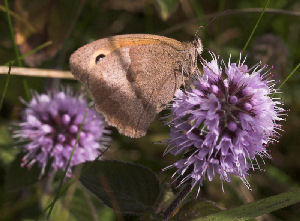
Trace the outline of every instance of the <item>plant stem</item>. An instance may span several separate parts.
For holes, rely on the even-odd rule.
[[[75,143],[72,150],[71,154],[68,160],[67,165],[64,172],[63,176],[60,181],[57,191],[57,192],[54,198],[49,207],[49,210],[47,216],[47,220],[49,220],[55,204],[58,199],[60,196],[61,190],[63,183],[64,180],[66,176],[70,166],[71,162],[73,156],[79,140],[80,136],[80,134],[82,130],[87,114],[87,111],[89,110],[86,110],[78,132]]]
[[[9,68],[5,82],[5,83],[1,99],[0,104],[0,112],[1,112],[5,96],[6,96],[7,91],[10,77],[11,67],[10,65]]]
[[[252,30],[252,31],[245,44],[241,52],[241,56],[244,53],[250,42],[260,22],[264,14],[266,9],[269,4],[270,0],[266,0],[265,5],[262,11],[259,16],[259,17],[253,29]]]
[[[12,42],[13,42],[14,51],[16,56],[18,66],[21,67],[22,65],[21,59],[18,57],[20,57],[18,49],[16,43],[14,33],[11,17],[9,12],[9,8],[7,0],[3,1],[5,2],[5,6],[7,17],[10,33]]]

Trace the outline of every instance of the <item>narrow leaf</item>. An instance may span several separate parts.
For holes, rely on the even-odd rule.
[[[217,213],[201,218],[193,219],[193,221],[242,221],[257,217],[277,210],[294,204],[300,202],[300,189],[298,188],[293,191],[280,194],[273,196],[254,202],[235,208],[224,211]]]
[[[82,130],[87,114],[87,109],[84,114],[83,120],[82,121],[76,138],[75,143],[72,149],[72,151],[70,155],[68,160],[67,165],[64,171],[63,176],[60,180],[60,182],[55,196],[53,200],[50,205],[49,210],[47,214],[47,220],[49,220],[51,216],[51,213],[57,200],[59,199],[63,185],[63,183],[70,167],[71,161],[77,146],[79,140],[80,134]]]
[[[10,77],[11,70],[11,66],[9,66],[9,68],[7,76],[5,82],[3,91],[1,96],[0,105],[0,112],[1,112],[5,96],[6,96],[7,91]]]
[[[257,21],[251,32],[251,33],[248,38],[242,50],[242,54],[243,54],[248,46],[248,45],[250,42],[259,24],[264,14],[266,9],[269,4],[270,0],[266,0],[264,7],[262,11],[259,16]]]
[[[11,18],[9,11],[8,1],[6,0],[4,1],[5,5],[6,12],[8,23],[9,29],[10,31],[11,39],[13,43],[14,50],[16,57],[19,68],[20,67],[22,66],[22,63],[20,59],[18,58],[20,57],[16,42],[15,38],[14,31]]]
[[[297,65],[290,73],[279,86],[278,89],[279,89],[288,81],[290,77],[292,77],[295,72],[297,71],[300,66],[300,61]]]

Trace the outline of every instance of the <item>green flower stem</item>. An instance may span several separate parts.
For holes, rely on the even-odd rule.
[[[22,67],[22,64],[19,53],[16,43],[14,35],[14,33],[11,17],[9,12],[9,8],[7,0],[3,1],[5,2],[5,6],[7,18],[10,32],[12,42],[13,42],[14,51],[16,56],[18,66],[21,67]]]
[[[82,130],[87,114],[87,110],[86,110],[78,132],[75,143],[72,150],[71,154],[68,160],[67,165],[64,172],[63,176],[60,181],[56,194],[54,198],[49,207],[49,210],[47,216],[47,220],[49,220],[55,204],[58,199],[60,196],[61,191],[63,184],[65,178],[71,163],[71,161],[78,143],[80,136],[80,134]]]
[[[270,0],[266,0],[266,2],[262,11],[260,14],[258,19],[254,27],[243,48],[241,54],[243,54],[248,46],[258,26],[264,14],[266,9],[269,4]]]
[[[27,57],[47,47],[51,45],[52,43],[52,41],[48,41],[44,43],[31,50],[28,52],[17,58],[18,59],[22,60]],[[13,63],[17,60],[15,59],[13,60],[11,60],[5,63],[4,65],[8,65],[9,63]]]
[[[300,61],[297,65],[290,73],[279,86],[278,89],[279,89],[288,81],[291,76],[292,78],[292,76],[297,70],[300,66]]]
[[[11,39],[13,43],[14,51],[15,53],[18,66],[21,67],[23,66],[22,61],[20,58],[21,57],[18,50],[15,39],[14,31],[11,18],[10,12],[7,0],[5,0],[5,9],[7,17],[9,29],[10,31]],[[30,99],[30,94],[28,88],[28,84],[25,78],[23,81],[23,83],[25,92],[28,100]]]
[[[7,75],[4,86],[3,92],[1,97],[0,106],[0,110],[1,112],[2,108],[5,96],[6,96],[7,91],[10,77],[11,67],[10,65],[9,67],[8,73]]]

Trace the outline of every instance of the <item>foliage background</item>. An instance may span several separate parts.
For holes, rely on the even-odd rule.
[[[13,16],[14,27],[17,43],[22,53],[50,40],[52,44],[25,61],[23,66],[68,70],[68,59],[71,53],[79,47],[94,40],[112,35],[127,33],[148,33],[164,35],[183,41],[192,41],[197,33],[202,40],[206,51],[203,56],[208,58],[206,50],[211,50],[222,56],[226,60],[230,53],[237,58],[255,23],[260,11],[255,9],[264,7],[264,1],[255,0],[249,1],[227,0],[99,0],[90,1],[82,0],[70,1],[66,0],[42,1],[12,0],[8,2],[11,10],[19,14],[20,20]],[[207,182],[201,190],[200,197],[214,201],[221,207],[230,208],[289,190],[299,186],[300,154],[300,99],[299,74],[295,74],[282,89],[289,115],[284,125],[284,132],[278,144],[270,146],[273,159],[266,161],[262,171],[254,171],[249,178],[253,191],[248,190],[241,181],[235,179],[229,184],[224,184],[225,193],[221,189],[221,183],[217,180]],[[19,99],[21,97],[27,99],[23,76],[12,76],[0,115],[0,220],[35,220],[42,217],[43,210],[54,193],[58,178],[54,178],[53,186],[49,187],[48,179],[38,179],[35,169],[29,171],[19,168],[20,160],[20,148],[14,148],[10,130],[12,122],[18,121],[23,106]],[[248,64],[254,64],[259,60],[274,66],[274,77],[283,80],[291,70],[300,60],[300,2],[296,0],[277,0],[270,2],[269,9],[265,14],[247,50]],[[131,139],[120,135],[113,127],[113,141],[110,148],[104,158],[135,162],[153,169],[166,188],[171,191],[167,182],[172,172],[161,173],[161,169],[175,161],[172,156],[161,157],[165,147],[154,143],[168,137],[168,128],[156,119],[152,124],[146,137],[139,139]],[[112,210],[84,191],[78,183],[76,189],[69,189],[63,199],[59,201],[54,211],[53,220],[116,220],[117,217]],[[15,59],[15,55],[4,8],[4,1],[0,1],[0,65]],[[80,85],[72,80],[50,79],[25,77],[29,88],[40,92],[63,85],[70,85],[79,91]],[[300,212],[300,203],[292,206],[258,218],[258,220],[299,220]],[[2,93],[6,76],[0,74],[0,88]],[[122,220],[139,220],[134,216],[124,216]],[[28,24],[35,27],[35,32],[28,28]]]

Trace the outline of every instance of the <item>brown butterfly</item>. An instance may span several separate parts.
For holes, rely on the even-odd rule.
[[[202,45],[199,38],[192,43],[188,42],[181,42],[174,39],[156,35],[144,34],[129,34],[109,37],[95,41],[84,46],[75,51],[70,58],[70,65],[72,73],[76,79],[80,80],[88,89],[96,104],[96,110],[104,115],[109,125],[114,126],[118,129],[120,133],[133,138],[137,138],[145,135],[150,124],[158,113],[172,100],[175,92],[184,82],[187,73],[193,73],[197,67],[197,55],[201,54],[202,50]]]

